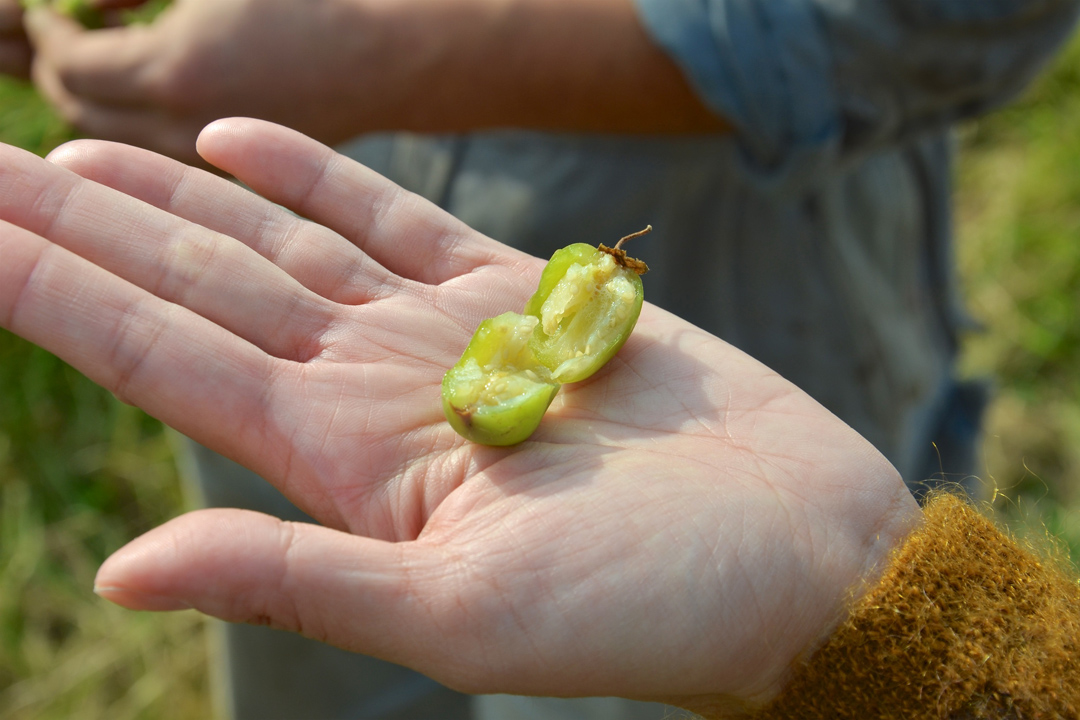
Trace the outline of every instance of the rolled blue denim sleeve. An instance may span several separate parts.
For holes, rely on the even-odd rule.
[[[739,148],[746,166],[760,179],[774,181],[814,177],[820,170],[927,131],[938,131],[961,118],[984,112],[1010,99],[1026,85],[1070,34],[1077,15],[1078,0],[636,0],[641,19],[656,42],[675,60],[705,103],[737,127]]]
[[[756,176],[775,178],[805,174],[834,153],[842,131],[832,52],[827,37],[813,6],[805,0],[637,0],[640,16],[653,37],[677,63],[704,102],[738,129],[739,149]]]

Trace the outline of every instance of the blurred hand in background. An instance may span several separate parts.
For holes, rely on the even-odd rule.
[[[370,0],[177,0],[150,23],[86,30],[77,21],[45,7],[28,12],[26,26],[35,51],[32,76],[41,91],[70,122],[84,134],[149,148],[188,162],[200,162],[193,140],[207,121],[240,114],[278,122],[333,145],[367,132],[383,130],[453,131],[502,126],[554,129],[672,132],[721,130],[725,123],[703,106],[673,62],[647,37],[630,0],[531,2],[485,2],[429,0],[389,3]],[[126,0],[103,0],[96,5],[110,11]]]

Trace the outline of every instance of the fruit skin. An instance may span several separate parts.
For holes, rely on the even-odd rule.
[[[552,380],[547,369],[538,363],[529,348],[528,342],[537,320],[514,313],[506,313],[481,323],[461,358],[444,376],[442,384],[443,410],[450,425],[461,435],[471,441],[486,445],[501,446],[513,445],[524,441],[534,432],[561,386]]]
[[[527,303],[524,313],[541,319],[529,344],[538,360],[552,371],[554,379],[561,383],[579,382],[592,375],[611,359],[627,340],[635,326],[643,304],[644,292],[639,272],[615,262],[610,254],[588,244],[576,243],[556,251],[543,271],[537,291]],[[632,287],[633,297],[627,307],[616,314],[606,313],[605,303],[610,303],[610,299],[601,295],[561,320],[557,329],[549,328],[550,334],[545,331],[543,316],[544,305],[563,279],[575,264],[586,268],[614,262],[613,278]],[[603,338],[598,347],[581,347],[582,343],[567,342],[572,321],[578,313],[586,323],[604,322],[608,327],[603,328]],[[582,350],[584,359],[574,360],[575,350]]]

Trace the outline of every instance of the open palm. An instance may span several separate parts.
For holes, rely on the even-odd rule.
[[[0,158],[0,324],[62,356],[89,376],[177,429],[258,472],[326,527],[298,526],[237,509],[189,513],[139,539],[110,559],[98,575],[100,593],[132,608],[195,608],[226,619],[269,623],[415,667],[460,690],[559,695],[618,695],[695,704],[701,696],[760,702],[781,688],[789,664],[836,621],[847,592],[909,528],[918,512],[895,471],[864,440],[789,383],[731,346],[648,304],[637,329],[615,360],[587,382],[564,387],[532,440],[512,448],[479,447],[457,436],[442,417],[439,384],[482,318],[523,307],[544,263],[481,236],[436,208],[301,135],[267,123],[232,119],[212,124],[199,139],[202,157],[305,220],[228,181],[134,148],[92,141],[65,146],[47,162],[5,147]]]

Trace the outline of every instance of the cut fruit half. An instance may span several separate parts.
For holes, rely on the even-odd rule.
[[[586,379],[602,367],[622,346],[630,335],[639,317],[643,302],[643,288],[639,272],[620,263],[614,255],[589,245],[579,242],[557,251],[543,271],[538,289],[526,306],[525,313],[539,320],[529,344],[537,360],[551,371],[552,378],[559,383],[577,382]]]
[[[560,387],[547,368],[536,360],[529,342],[539,321],[536,317],[514,313],[504,314],[481,322],[459,362],[444,375],[442,390],[444,412],[452,427],[468,440],[489,445],[511,445],[524,441],[535,430]]]

